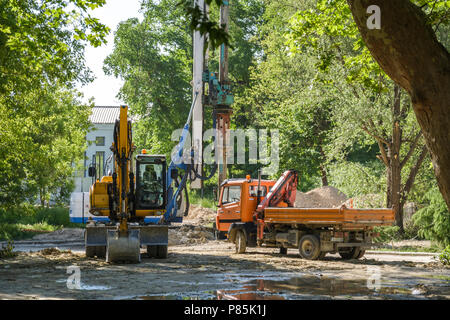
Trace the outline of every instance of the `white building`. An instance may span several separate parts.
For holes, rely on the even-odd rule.
[[[120,107],[118,106],[97,106],[92,109],[92,113],[90,119],[94,127],[86,136],[86,140],[88,145],[85,153],[83,167],[84,170],[77,172],[75,179],[75,188],[74,192],[88,192],[89,188],[92,184],[92,178],[88,176],[88,168],[93,164],[95,164],[97,169],[97,176],[100,177],[107,174],[107,170],[112,168],[112,163],[111,158],[107,165],[108,158],[112,155],[112,151],[110,150],[113,140],[113,133],[115,121],[119,119]]]
[[[113,133],[115,121],[119,119],[120,110],[120,106],[97,106],[92,109],[92,113],[89,119],[93,125],[93,129],[87,133],[86,138],[87,144],[87,148],[85,152],[83,164],[81,162],[81,170],[77,171],[74,178],[75,188],[71,196],[70,211],[71,222],[78,222],[85,221],[87,217],[91,216],[89,213],[89,189],[93,182],[93,178],[88,176],[88,168],[95,163],[97,170],[97,178],[107,174],[110,169],[112,172],[112,151],[110,150],[113,140]]]

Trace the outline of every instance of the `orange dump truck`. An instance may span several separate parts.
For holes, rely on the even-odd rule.
[[[376,209],[365,209],[347,208],[344,204],[339,208],[294,208],[297,187],[298,175],[295,170],[288,170],[276,181],[246,178],[247,179],[227,179],[221,186],[215,226],[218,239],[226,237],[235,244],[237,253],[244,253],[247,247],[257,246],[276,247],[280,248],[280,253],[286,254],[289,247],[298,249],[301,257],[310,260],[322,259],[326,253],[339,253],[343,259],[357,259],[363,256],[366,248],[374,246],[372,240],[376,235],[373,231],[373,226],[383,226],[392,225],[395,220],[395,214],[393,210],[384,208]]]

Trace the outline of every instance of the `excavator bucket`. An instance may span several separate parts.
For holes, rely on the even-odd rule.
[[[141,261],[140,252],[140,229],[129,229],[126,234],[119,234],[119,230],[108,230],[107,235],[106,262],[117,262],[138,263]]]

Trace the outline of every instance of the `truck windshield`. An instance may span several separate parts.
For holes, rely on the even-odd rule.
[[[228,186],[224,188],[222,198],[222,204],[223,204],[241,201],[240,200],[241,192],[241,187],[239,186]]]
[[[163,164],[158,164],[140,163],[139,166],[139,178],[140,186],[137,187],[140,189],[139,196],[139,201],[143,206],[148,207],[158,207],[163,205],[164,200],[163,169]]]

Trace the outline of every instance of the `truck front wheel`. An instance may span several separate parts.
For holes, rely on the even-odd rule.
[[[236,253],[240,254],[245,253],[246,249],[246,239],[243,230],[237,230],[236,233],[235,239]]]
[[[299,252],[301,257],[308,260],[317,260],[320,256],[321,251],[320,250],[320,240],[316,235],[308,234],[310,235],[305,235],[300,239],[299,246]]]

